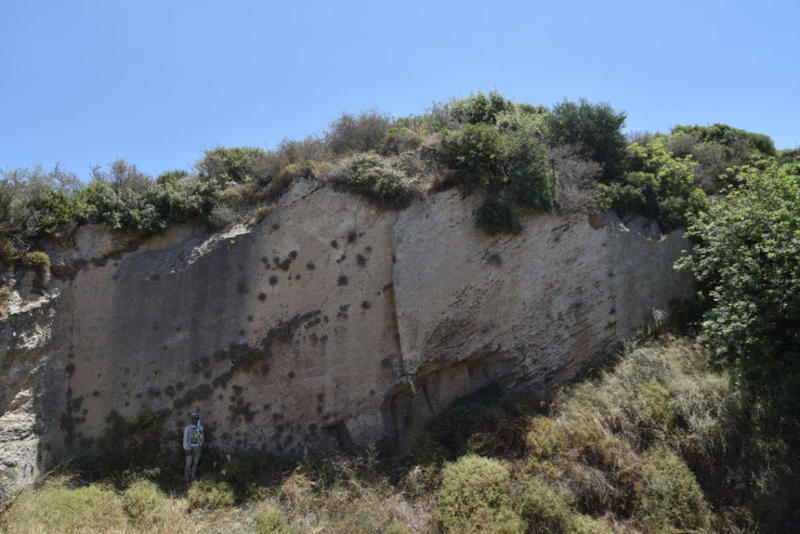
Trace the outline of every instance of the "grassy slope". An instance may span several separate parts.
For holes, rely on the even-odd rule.
[[[14,532],[332,532],[742,532],[755,531],[755,521],[767,521],[774,526],[786,521],[778,494],[792,476],[788,445],[764,425],[756,406],[747,405],[731,387],[727,376],[710,371],[704,350],[688,340],[666,338],[629,349],[608,370],[562,391],[542,415],[538,404],[524,397],[508,400],[493,399],[491,392],[463,401],[437,419],[416,430],[416,459],[400,465],[382,464],[368,451],[354,457],[331,453],[249,471],[245,484],[219,482],[226,473],[206,473],[206,478],[187,489],[172,482],[159,486],[139,474],[115,480],[116,485],[97,483],[87,485],[54,476],[38,488],[21,493],[0,518],[3,531]]]

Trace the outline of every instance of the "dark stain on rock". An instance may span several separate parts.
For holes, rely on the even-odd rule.
[[[288,271],[291,265],[291,259],[287,258],[283,259],[277,256],[272,260],[276,267],[284,271]]]

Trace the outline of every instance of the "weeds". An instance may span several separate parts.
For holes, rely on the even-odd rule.
[[[2,532],[206,532],[213,531],[298,533],[405,532],[545,532],[549,533],[672,532],[741,532],[790,530],[797,487],[797,460],[790,442],[764,417],[765,407],[746,404],[724,375],[711,371],[703,348],[688,341],[666,337],[631,349],[599,376],[562,390],[543,416],[535,399],[505,398],[498,388],[489,388],[455,403],[449,410],[416,428],[416,455],[410,462],[378,458],[373,449],[356,454],[320,451],[289,463],[256,452],[234,455],[218,464],[222,468],[186,488],[166,479],[114,475],[117,489],[102,482],[80,487],[63,477],[54,477],[40,487],[20,493],[0,518]],[[136,424],[157,428],[156,417],[141,418]]]

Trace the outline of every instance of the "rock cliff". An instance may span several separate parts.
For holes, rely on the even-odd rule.
[[[363,199],[306,179],[296,184],[262,222],[214,234],[184,225],[147,239],[116,235],[97,225],[79,228],[72,245],[49,250],[56,268],[44,296],[26,292],[22,282],[0,326],[0,491],[12,491],[32,482],[56,452],[66,447],[88,447],[105,432],[111,413],[129,419],[143,413],[162,413],[176,441],[190,411],[199,410],[211,435],[210,443],[221,450],[257,449],[290,455],[318,445],[359,446],[374,442],[389,450],[399,447],[411,423],[412,400],[417,394],[425,416],[438,412],[456,398],[493,382],[508,391],[532,387],[544,397],[647,323],[672,298],[689,294],[690,278],[671,269],[682,248],[689,246],[679,233],[662,236],[631,229],[611,214],[590,216],[526,215],[520,236],[489,238],[472,226],[473,211],[480,199],[451,191],[437,193],[402,210],[384,210]]]

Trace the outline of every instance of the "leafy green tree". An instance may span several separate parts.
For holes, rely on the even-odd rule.
[[[467,98],[454,100],[448,104],[448,109],[451,115],[457,122],[467,124],[477,124],[482,123],[491,124],[495,124],[498,114],[514,110],[515,104],[511,101],[506,99],[496,91],[489,92],[488,97],[481,92]]]
[[[679,159],[671,157],[660,141],[656,139],[645,146],[633,144],[628,147],[626,154],[630,171],[618,180],[609,184],[598,184],[600,197],[605,206],[620,213],[635,213],[657,219],[662,229],[668,231],[685,225],[687,211],[697,211],[705,205],[705,196],[701,188],[695,184],[694,165],[690,158]]]
[[[742,152],[757,151],[766,156],[776,156],[776,149],[770,136],[738,129],[725,124],[718,123],[710,126],[677,126],[671,129],[671,135],[683,134],[692,136],[703,142],[712,142],[723,146],[732,152]]]
[[[505,233],[518,233],[521,229],[514,205],[541,210],[549,210],[552,206],[552,191],[546,150],[538,138],[525,129],[502,129],[496,125],[481,122],[467,125],[459,131],[451,133],[447,132],[442,136],[443,163],[456,172],[460,185],[468,192],[485,188],[488,200],[477,210],[476,225],[492,234]]]
[[[744,183],[724,198],[712,204],[708,210],[693,216],[687,233],[694,243],[693,253],[684,257],[678,265],[693,271],[709,307],[702,321],[702,336],[716,362],[732,369],[740,384],[760,397],[775,401],[774,406],[787,413],[795,413],[800,407],[800,260],[800,165],[771,166],[765,173],[751,167],[741,174]]]
[[[272,164],[272,159],[268,153],[262,149],[254,147],[218,147],[211,150],[206,150],[203,158],[198,164],[201,179],[214,181],[222,185],[228,182],[243,183],[253,181],[268,182],[278,169]]]
[[[583,98],[577,103],[566,100],[554,107],[552,113],[546,117],[551,145],[577,145],[582,155],[604,166],[601,181],[608,183],[621,178],[625,171],[625,151],[627,142],[621,131],[626,119],[625,112],[617,112],[607,103],[592,104]]]

